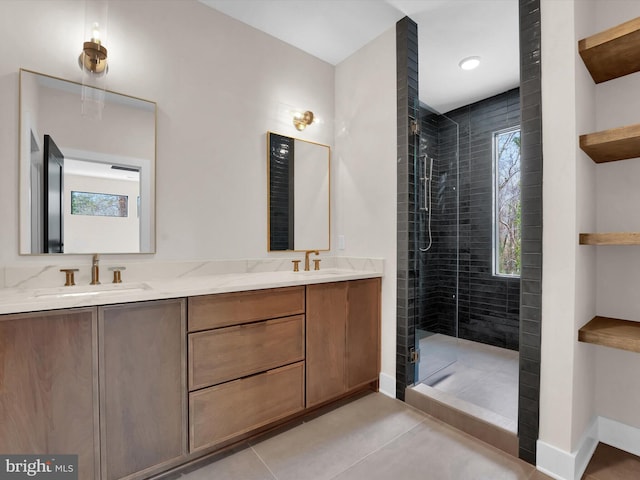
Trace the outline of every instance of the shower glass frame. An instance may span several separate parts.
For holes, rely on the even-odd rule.
[[[459,124],[422,103],[420,107],[419,127],[420,133],[414,136],[414,193],[413,212],[415,221],[414,248],[414,279],[415,350],[418,354],[415,364],[415,384],[427,382],[441,371],[457,361],[459,300],[460,238],[460,180]],[[421,252],[429,243],[429,233],[427,227],[429,213],[431,213],[432,247],[426,252]],[[429,190],[429,182],[431,182],[431,212],[425,211],[425,195]],[[430,158],[434,158],[431,176],[429,170]]]

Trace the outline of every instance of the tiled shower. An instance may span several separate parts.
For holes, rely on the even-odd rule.
[[[420,124],[419,154],[416,160],[416,291],[416,329],[451,336],[518,351],[520,300],[520,277],[495,276],[493,270],[493,132],[520,125],[519,88],[498,95],[457,109],[442,115],[434,112],[422,103],[420,110]],[[431,220],[429,229],[429,195],[427,178],[431,172]]]
[[[542,167],[540,33],[540,0],[519,0],[520,60],[521,155],[521,188],[522,222],[520,329],[518,346],[519,354],[518,409],[517,433],[519,441],[519,457],[535,465],[539,414],[541,297],[542,186]],[[411,120],[420,118],[418,93],[418,27],[410,18],[404,17],[396,25],[398,150],[397,155],[397,202],[398,210],[397,243],[397,281],[396,396],[405,399],[405,389],[415,383],[415,365],[411,350],[415,345],[418,308],[421,302],[415,295],[419,278],[416,264],[419,260],[415,250],[417,221],[414,209],[416,186],[419,176],[414,170],[420,152],[413,139]],[[465,153],[461,142],[461,154]]]

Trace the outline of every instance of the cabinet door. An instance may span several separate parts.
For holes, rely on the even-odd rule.
[[[78,454],[79,480],[92,480],[98,478],[97,449],[98,442],[97,389],[96,311],[95,307],[28,314],[0,315],[0,451],[4,454]]]
[[[192,452],[219,444],[283,418],[304,410],[304,362],[299,362],[259,374],[207,388],[190,393],[190,447]]]
[[[307,372],[307,407],[312,406],[339,396],[346,391],[345,378],[345,347],[346,323],[347,282],[308,285],[306,298],[307,338],[306,363]]]
[[[347,388],[349,389],[378,380],[380,367],[380,278],[349,281],[347,301],[347,337],[346,356]]]
[[[144,477],[173,463],[186,453],[186,405],[185,300],[170,300],[107,306],[99,308],[101,429],[101,460],[103,480]]]

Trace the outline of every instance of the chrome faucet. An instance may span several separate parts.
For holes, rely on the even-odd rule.
[[[305,251],[305,258],[304,271],[310,271],[309,256],[311,254],[319,255],[319,251],[317,250],[307,250],[309,251]]]
[[[98,254],[94,254],[93,256],[92,263],[91,276],[91,280],[90,284],[92,285],[96,285],[100,284],[99,277],[99,258]]]

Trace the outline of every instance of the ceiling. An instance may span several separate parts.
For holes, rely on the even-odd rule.
[[[511,89],[519,85],[519,53],[518,0],[199,0],[204,4],[294,46],[335,66],[394,25],[400,19],[408,15],[418,24],[419,40],[419,74],[420,100],[439,112],[445,113],[453,109]],[[457,66],[461,59],[471,56],[481,56],[481,65],[473,71],[464,71]]]

